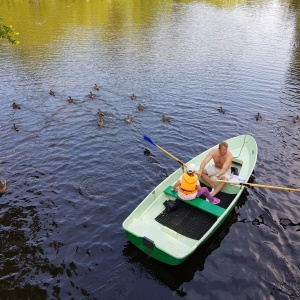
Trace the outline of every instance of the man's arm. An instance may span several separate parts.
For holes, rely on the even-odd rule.
[[[200,167],[198,171],[198,172],[195,173],[199,176],[201,176],[203,170],[208,163],[212,158],[215,150],[211,150],[205,158],[200,165]]]

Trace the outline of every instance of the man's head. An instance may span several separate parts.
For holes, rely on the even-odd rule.
[[[227,142],[222,141],[219,145],[219,150],[222,156],[226,155],[228,150],[228,146]]]

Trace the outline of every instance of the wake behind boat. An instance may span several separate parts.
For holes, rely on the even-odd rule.
[[[169,265],[177,265],[181,263],[209,238],[220,226],[225,220],[236,205],[241,194],[245,186],[226,184],[220,192],[216,195],[221,201],[217,206],[200,198],[188,201],[184,201],[179,198],[176,192],[170,190],[172,186],[184,171],[184,166],[174,172],[155,188],[138,206],[126,219],[123,223],[123,227],[127,237],[135,246],[152,257]],[[229,150],[233,156],[232,166],[238,169],[239,176],[247,182],[253,172],[257,158],[257,145],[255,139],[249,135],[242,135],[226,140]],[[197,156],[188,162],[199,166],[210,150],[218,147],[218,144]],[[201,182],[202,185],[207,183]]]

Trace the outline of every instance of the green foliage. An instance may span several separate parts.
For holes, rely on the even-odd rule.
[[[6,39],[12,44],[19,44],[19,41],[14,38],[14,35],[18,35],[19,33],[15,31],[15,30],[12,26],[8,26],[3,23],[3,22],[5,19],[1,17],[0,18],[0,38],[2,38]]]

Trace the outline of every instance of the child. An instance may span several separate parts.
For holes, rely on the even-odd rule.
[[[207,188],[205,187],[201,188],[201,186],[198,178],[196,174],[195,176],[196,166],[193,164],[189,164],[187,167],[187,172],[182,175],[174,185],[172,189],[174,192],[177,187],[178,187],[178,196],[183,200],[192,200],[201,195],[204,195],[209,201],[210,202],[214,204],[218,204],[220,201],[220,199],[211,196]]]

